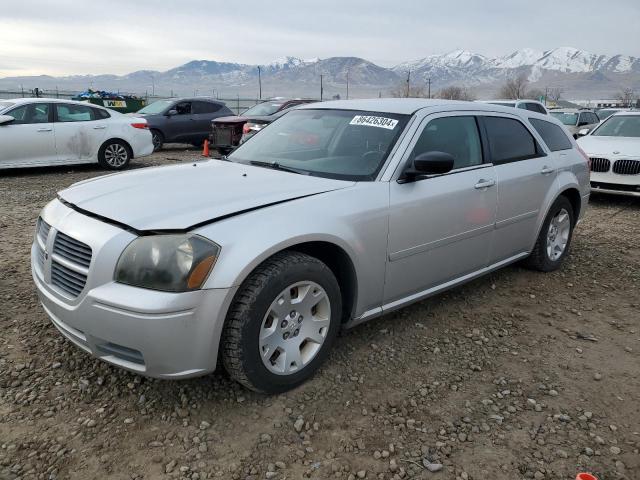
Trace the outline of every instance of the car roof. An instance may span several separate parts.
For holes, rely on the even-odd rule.
[[[191,101],[203,101],[225,105],[225,103],[213,97],[201,96],[195,97],[172,98],[163,99],[159,99],[155,101],[170,101],[174,102]]]
[[[419,110],[431,107],[463,105],[473,105],[471,102],[435,99],[411,98],[378,98],[374,99],[337,100],[306,104],[297,107],[298,110],[311,109],[331,109],[354,110],[372,111],[399,114],[412,114]]]
[[[296,107],[296,110],[317,109],[360,110],[374,112],[400,114],[410,115],[424,109],[430,109],[436,111],[482,111],[508,114],[528,118],[532,117],[549,120],[549,116],[541,113],[488,103],[451,100],[411,98],[380,98],[378,99],[340,100],[309,104]]]
[[[553,113],[572,113],[589,112],[593,112],[589,109],[569,108],[559,108],[551,111]]]
[[[618,111],[611,116],[640,116],[640,111],[636,110],[620,110],[622,111]]]

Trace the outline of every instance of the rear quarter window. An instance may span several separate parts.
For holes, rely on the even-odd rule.
[[[538,119],[530,118],[529,121],[551,151],[568,150],[572,148],[572,144],[564,131],[561,127],[550,122]]]
[[[492,163],[499,164],[528,159],[540,156],[540,151],[537,143],[532,135],[520,121],[511,118],[499,117],[481,117],[487,133]]]

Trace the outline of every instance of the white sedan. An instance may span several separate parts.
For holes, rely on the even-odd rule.
[[[132,158],[150,155],[153,151],[152,137],[145,119],[127,116],[117,112],[86,103],[66,100],[39,98],[20,98],[22,99],[0,100],[0,169],[30,167],[50,165],[63,165],[97,162],[105,168],[113,170],[123,170]]]
[[[640,112],[634,111],[624,111],[610,116],[588,134],[579,138],[577,142],[590,158],[591,166],[591,188],[593,192],[600,192],[636,196],[640,196]]]

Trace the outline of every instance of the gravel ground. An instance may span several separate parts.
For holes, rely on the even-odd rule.
[[[330,478],[353,479],[573,479],[578,471],[590,471],[601,479],[640,479],[640,199],[596,196],[576,233],[570,257],[562,270],[548,275],[510,267],[450,292],[342,333],[326,365],[312,381],[285,395],[266,397],[243,390],[220,371],[200,379],[171,382],[146,379],[96,361],[63,339],[48,321],[36,298],[29,270],[29,249],[38,212],[60,189],[76,181],[106,173],[94,166],[0,172],[0,479],[178,478],[271,479]],[[200,152],[174,147],[135,162],[137,167],[197,160]]]

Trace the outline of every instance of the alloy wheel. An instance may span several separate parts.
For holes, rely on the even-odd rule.
[[[112,167],[118,168],[124,166],[128,160],[129,156],[127,150],[122,144],[112,143],[106,147],[104,154],[105,161]]]
[[[570,216],[566,209],[563,208],[553,217],[549,225],[547,236],[546,248],[549,259],[553,261],[557,261],[562,256],[566,249],[569,239],[571,228],[571,221]]]
[[[264,317],[260,330],[259,344],[260,356],[264,365],[270,372],[280,375],[288,375],[299,371],[311,362],[320,350],[328,334],[331,320],[331,308],[329,298],[325,290],[315,282],[303,281],[291,285],[285,289],[273,300]]]

